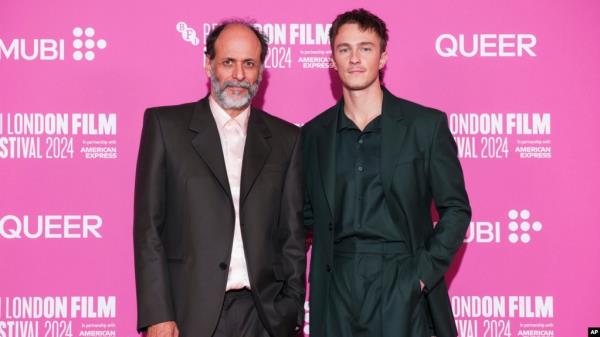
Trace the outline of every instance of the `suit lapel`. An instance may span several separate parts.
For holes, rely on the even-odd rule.
[[[403,115],[400,104],[392,94],[387,89],[383,88],[384,93],[382,109],[382,132],[381,167],[381,177],[384,191],[388,191],[390,187],[395,169],[395,165],[402,151],[402,147],[406,132],[406,126],[402,123]]]
[[[332,221],[334,217],[335,207],[334,203],[335,197],[335,169],[336,151],[337,115],[343,107],[342,99],[328,113],[328,118],[323,122],[322,126],[323,128],[319,134],[317,142],[319,171],[321,175],[321,179],[329,207],[331,217]]]
[[[241,177],[240,196],[240,210],[246,197],[254,184],[270,153],[271,147],[267,139],[270,138],[271,134],[263,119],[263,112],[253,107],[248,122],[246,141],[244,151]]]
[[[197,133],[193,139],[192,144],[195,150],[210,169],[217,180],[230,199],[232,199],[230,187],[228,181],[225,163],[216,123],[211,113],[207,96],[198,102],[192,117],[189,128]]]
[[[407,128],[403,123],[403,113],[401,109],[401,105],[395,97],[386,89],[382,87],[384,94],[382,108],[382,134],[381,167],[381,177],[384,191],[388,191],[391,184],[396,162],[401,153]],[[317,145],[319,172],[332,219],[335,211],[335,174],[337,117],[338,113],[343,113],[343,98],[332,109],[327,112],[328,116],[322,123],[323,128],[319,134],[317,140]]]

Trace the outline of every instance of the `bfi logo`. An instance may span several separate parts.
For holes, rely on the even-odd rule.
[[[181,21],[176,24],[176,30],[180,33],[183,40],[187,42],[188,42],[194,46],[198,46],[200,42],[199,38],[197,36],[195,29],[187,25],[187,23]]]
[[[542,231],[542,222],[531,218],[531,213],[528,209],[517,210],[512,208],[507,214],[509,222],[497,221],[472,221],[467,232],[464,242],[469,243],[473,242],[478,243],[500,243],[506,240],[514,244],[521,243],[526,244],[531,243],[533,233]]]
[[[7,60],[22,61],[64,61],[66,56],[66,44],[64,39],[39,38],[30,39],[18,38],[10,40],[5,40],[0,37],[0,62]],[[75,49],[71,55],[72,59],[76,61],[86,60],[91,61],[95,59],[95,54],[94,49],[106,49],[107,43],[105,39],[95,39],[95,29],[91,27],[84,28],[76,27],[71,31],[73,36],[72,47]]]

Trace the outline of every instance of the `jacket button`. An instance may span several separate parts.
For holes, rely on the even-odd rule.
[[[222,262],[219,264],[219,268],[223,270],[226,270],[228,266],[228,264],[224,262]]]
[[[328,230],[331,231],[333,230],[333,226],[332,223],[329,223],[328,226]]]
[[[329,264],[327,264],[326,267],[326,271],[329,272],[331,271],[331,268]]]

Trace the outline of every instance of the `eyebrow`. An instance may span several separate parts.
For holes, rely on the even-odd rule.
[[[373,46],[376,45],[372,42],[360,42],[359,41],[358,46]],[[352,46],[348,43],[341,43],[337,45],[336,48],[337,49],[341,47],[350,47]]]
[[[220,60],[223,61],[230,60],[235,62],[239,61],[239,60],[232,57],[224,57]],[[247,61],[257,62],[256,59],[252,58],[244,58],[246,59],[242,59],[241,62],[249,62]]]

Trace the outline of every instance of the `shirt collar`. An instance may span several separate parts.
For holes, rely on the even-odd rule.
[[[339,132],[345,129],[354,130],[360,130],[352,120],[344,113],[343,108],[338,111],[338,116],[337,131]],[[382,122],[380,120],[382,115],[380,114],[370,122],[362,132],[368,132],[377,131],[381,129],[380,123]]]
[[[349,119],[346,115],[343,110],[343,108],[342,108],[338,110],[338,115],[337,132],[341,131],[345,129],[358,129],[352,120]]]
[[[250,113],[250,106],[249,106],[233,119],[213,98],[212,95],[209,95],[209,104],[211,112],[219,130],[222,130],[225,125],[231,120],[234,119],[241,127],[244,132],[246,132]]]

